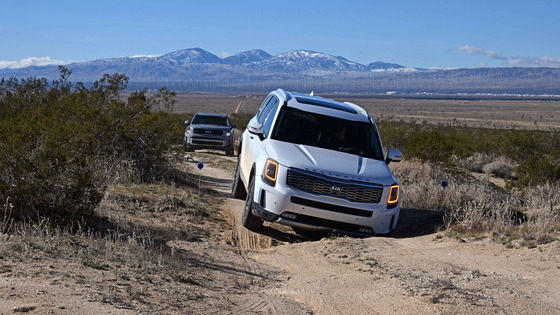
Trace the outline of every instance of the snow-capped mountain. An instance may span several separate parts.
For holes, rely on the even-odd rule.
[[[105,73],[124,73],[129,76],[131,82],[178,80],[185,78],[211,79],[217,75],[221,77],[226,73],[233,77],[251,77],[265,74],[270,75],[276,74],[281,75],[297,74],[310,75],[328,75],[343,72],[363,72],[368,70],[368,66],[350,61],[342,57],[338,57],[323,53],[305,50],[289,51],[273,56],[259,49],[239,53],[225,58],[221,58],[200,48],[192,48],[177,51],[157,56],[108,58],[69,64],[65,66],[73,71],[72,78],[91,82],[98,79]],[[43,67],[30,67],[10,70],[10,76],[23,77],[40,75],[51,79],[59,77],[57,66],[45,66]],[[376,62],[377,69],[384,69],[382,65],[389,65],[387,69],[397,69],[403,67],[399,65]],[[0,76],[8,73],[8,71],[0,70]]]
[[[321,72],[330,71],[338,72],[343,71],[365,71],[365,66],[348,60],[342,57],[338,57],[318,52],[302,50],[296,51],[288,51],[254,64],[253,67],[262,67],[271,70],[275,70],[301,72],[306,72],[310,71],[314,72],[319,71]]]
[[[223,61],[224,63],[232,65],[241,65],[248,64],[261,61],[272,57],[271,55],[262,50],[255,49],[250,51],[237,53],[237,54],[224,58]]]
[[[223,60],[217,56],[209,52],[199,48],[193,48],[191,49],[186,49],[177,51],[162,55],[156,59],[157,62],[161,62],[171,64],[182,65],[203,64],[216,63],[218,64],[223,62]]]
[[[492,93],[558,93],[557,87],[560,82],[560,68],[492,68],[460,69],[422,69],[407,67],[394,63],[376,62],[365,65],[351,61],[342,57],[308,50],[296,50],[284,52],[273,56],[259,49],[238,53],[234,55],[222,58],[200,48],[191,48],[160,55],[111,58],[72,63],[64,65],[72,71],[71,80],[87,83],[99,80],[105,74],[121,73],[129,76],[129,87],[136,89],[151,89],[163,86],[179,91],[208,90],[246,91],[253,90],[265,91],[282,87],[295,90],[310,89],[335,92],[384,93],[388,91],[396,91],[404,93],[457,93],[461,92]],[[44,77],[50,80],[59,78],[58,66],[33,66],[17,69],[0,69],[0,78],[10,78]]]

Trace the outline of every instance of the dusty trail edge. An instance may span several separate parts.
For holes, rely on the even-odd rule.
[[[517,248],[511,249],[487,239],[479,240],[472,239],[454,240],[432,233],[416,236],[404,237],[398,233],[392,237],[375,237],[364,239],[348,237],[327,238],[316,241],[305,240],[292,232],[289,228],[276,224],[265,223],[264,230],[254,234],[240,225],[244,201],[230,198],[230,185],[236,158],[215,155],[216,167],[206,166],[204,170],[206,176],[224,184],[212,188],[220,190],[226,199],[222,211],[231,224],[231,231],[226,231],[225,240],[236,248],[236,252],[243,258],[244,268],[257,273],[273,267],[281,272],[275,276],[276,282],[246,293],[237,311],[276,314],[292,313],[337,314],[374,314],[385,313],[426,314],[521,313],[560,314],[560,247],[558,241],[535,248]]]

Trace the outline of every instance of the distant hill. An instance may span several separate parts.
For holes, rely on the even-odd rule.
[[[99,79],[106,73],[124,73],[130,78],[129,87],[135,89],[156,89],[162,86],[178,91],[266,91],[280,87],[294,90],[351,93],[384,93],[389,91],[399,93],[492,93],[531,94],[560,94],[560,68],[486,68],[442,70],[430,70],[407,67],[398,64],[378,61],[365,65],[350,61],[342,57],[306,50],[287,51],[273,56],[262,50],[256,49],[222,58],[200,48],[192,48],[173,52],[154,57],[124,57],[94,60],[66,65],[72,72],[71,80],[90,83]],[[0,78],[14,77],[23,78],[33,76],[54,79],[58,78],[58,66],[31,66],[23,69],[0,69]]]

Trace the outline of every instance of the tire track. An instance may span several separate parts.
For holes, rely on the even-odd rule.
[[[222,213],[232,229],[224,236],[226,242],[234,247],[234,251],[244,262],[237,267],[244,270],[253,275],[251,281],[254,284],[265,282],[275,276],[266,268],[261,264],[252,259],[251,256],[255,251],[261,250],[272,246],[272,238],[253,232],[242,226],[241,222],[242,210],[244,205],[244,201],[231,198],[231,186],[233,182],[233,172],[210,166],[205,166],[204,170],[206,178],[222,184],[212,186],[212,188],[221,192],[226,199],[222,206]],[[251,294],[244,294],[239,296],[233,304],[238,306],[236,313],[278,314],[299,313],[303,313],[301,306],[285,299],[281,297],[270,296],[262,292],[254,292]],[[213,158],[222,159],[235,159],[235,157],[214,156]],[[238,109],[243,106],[244,102],[240,102]]]

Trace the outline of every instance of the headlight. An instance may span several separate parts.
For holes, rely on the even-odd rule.
[[[274,187],[277,179],[278,171],[278,162],[272,159],[267,159],[266,164],[265,162],[265,167],[262,178],[264,182]]]
[[[191,134],[192,132],[192,131],[191,127],[187,127],[186,129],[186,133]]]
[[[227,131],[226,134],[227,137],[230,137],[232,133],[230,132],[232,131]]]
[[[392,185],[390,189],[390,193],[389,195],[387,208],[394,208],[398,204],[399,198],[399,192],[400,190],[398,185]]]

